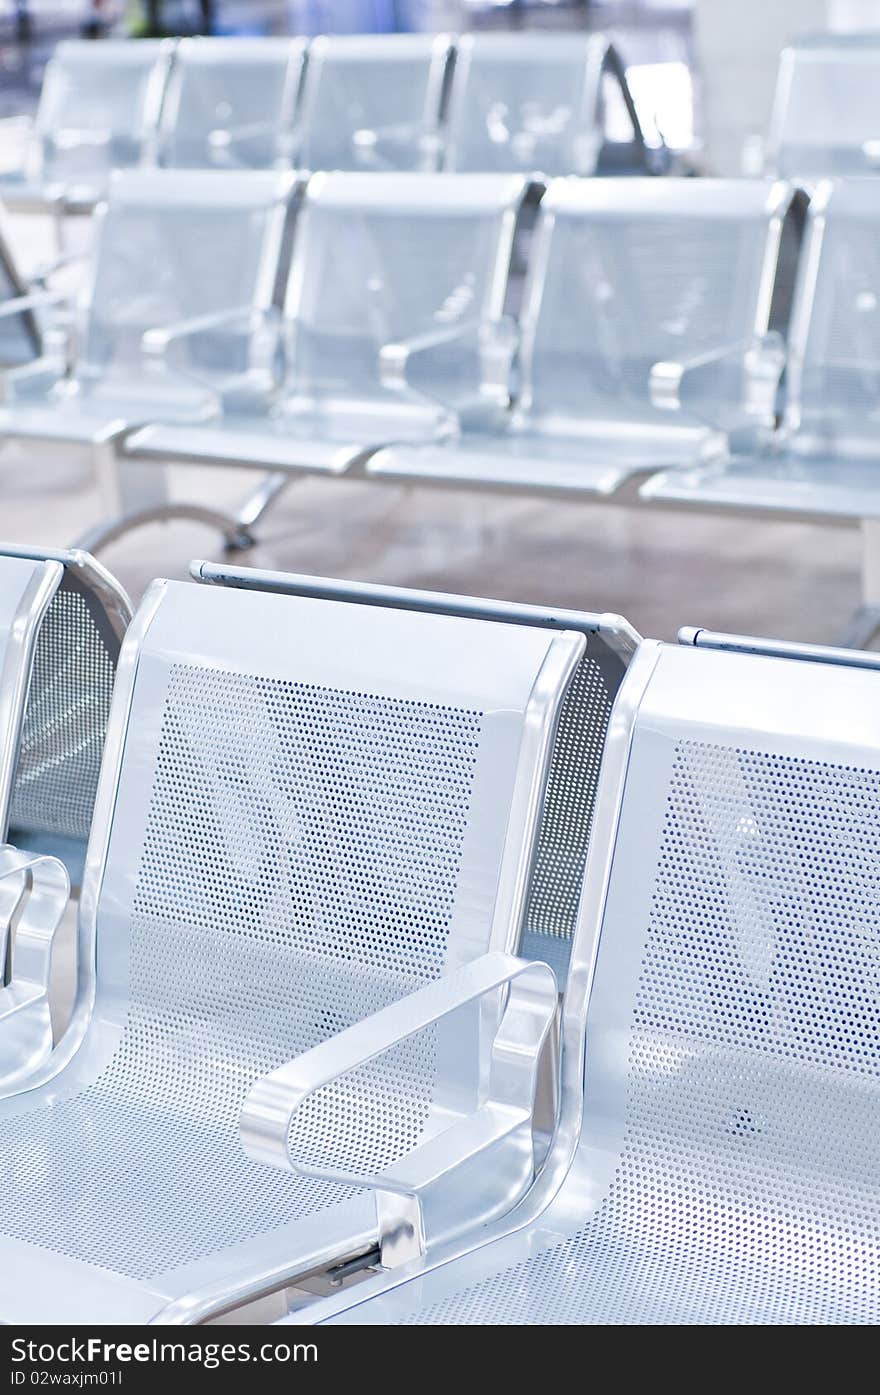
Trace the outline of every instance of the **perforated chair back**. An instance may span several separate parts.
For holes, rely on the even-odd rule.
[[[877,402],[880,391],[880,254],[877,243],[880,230],[880,183],[858,179],[823,183],[814,194],[809,211],[804,248],[801,256],[792,319],[786,424],[799,444],[820,448],[846,443],[847,449],[875,451],[879,426]]]
[[[84,552],[51,553],[4,548],[0,550],[0,587],[6,619],[0,668],[5,754],[0,761],[0,824],[7,839],[33,851],[49,851],[61,855],[78,877],[90,829],[120,647],[132,611],[128,598],[109,573]]]
[[[159,395],[195,400],[205,397],[231,377],[268,367],[259,357],[267,345],[255,331],[259,314],[271,307],[287,212],[296,176],[263,172],[139,171],[114,176],[107,205],[99,215],[93,258],[93,270],[80,307],[81,329],[77,374],[99,392]],[[142,341],[146,332],[234,311],[242,313],[171,342],[165,355],[147,360]]]
[[[541,172],[546,175],[591,174],[596,170],[604,138],[599,122],[602,76],[606,69],[607,40],[600,35],[529,33],[463,35],[458,42],[449,102],[448,132],[445,165],[449,170]]]
[[[579,1056],[569,1077],[584,1094],[579,1150],[559,1194],[532,1230],[515,1234],[365,1308],[360,1319],[428,1323],[804,1324],[877,1322],[880,1207],[876,1183],[876,1144],[880,1107],[877,902],[880,765],[878,670],[741,653],[645,646],[624,681],[619,701],[629,731],[614,762],[614,778],[599,795],[618,806],[605,825],[612,851],[608,873],[599,858],[584,903],[598,915],[575,945],[586,1019],[585,1072]]]
[[[92,189],[105,187],[111,171],[138,165],[146,156],[156,133],[165,85],[174,47],[170,41],[70,41],[60,42],[46,68],[35,125],[35,143],[30,174],[48,184],[85,185]]]
[[[352,605],[377,606],[423,613],[486,619],[512,625],[530,625],[555,631],[565,629],[584,634],[585,648],[560,708],[543,801],[539,833],[526,903],[521,950],[524,956],[550,962],[561,984],[565,980],[585,866],[600,769],[612,706],[625,672],[640,641],[635,631],[621,617],[513,604],[368,583],[344,582],[194,561],[191,574],[205,583],[342,601]]]
[[[33,359],[40,354],[41,338],[39,327],[33,314],[26,311],[19,314],[11,314],[0,317],[0,368],[15,366]],[[5,230],[3,215],[0,208],[0,304],[27,295],[27,286],[18,273]]]
[[[310,44],[298,125],[297,161],[302,168],[331,171],[415,171],[436,169],[439,149],[438,133],[445,76],[451,47],[448,35],[394,35],[320,36]]]
[[[310,179],[299,218],[285,311],[291,327],[290,391],[304,401],[383,403],[394,410],[436,412],[437,405],[467,394],[476,396],[489,372],[478,353],[478,332],[501,321],[516,218],[527,186],[518,176],[373,175],[319,174]],[[396,393],[383,386],[380,355],[385,346],[416,341],[427,335],[450,336],[445,349],[435,355],[420,381],[421,395]]]
[[[635,179],[554,180],[542,202],[524,313],[521,411],[550,425],[621,420],[670,426],[670,414],[651,406],[650,369],[658,362],[687,360],[737,346],[741,352],[700,373],[699,390],[689,399],[713,421],[724,415],[745,417],[747,385],[742,349],[768,326],[782,213],[789,196],[785,187],[763,181]]]
[[[162,113],[158,158],[160,165],[171,168],[270,169],[289,163],[291,130],[306,48],[304,40],[223,37],[215,39],[182,39],[178,45]]]
[[[875,105],[880,71],[880,43],[876,34],[826,34],[809,37],[782,50],[768,148],[768,166],[782,177],[801,178],[842,175],[872,175],[880,172],[880,126]]]
[[[518,944],[542,790],[559,703],[583,649],[582,635],[160,581],[149,590],[130,628],[116,690],[80,916],[80,1002],[95,1006],[74,1016],[83,1044],[69,1048],[49,1085],[0,1106],[0,1176],[20,1179],[0,1217],[2,1243],[28,1244],[30,1295],[56,1270],[83,1276],[83,1294],[62,1285],[52,1310],[148,1314],[201,1288],[233,1285],[237,1274],[274,1274],[297,1259],[297,1225],[315,1213],[322,1248],[344,1241],[334,1207],[368,1230],[373,1204],[337,1185],[293,1177],[249,1162],[238,1142],[239,1109],[255,1078],[411,990],[484,953]],[[312,1137],[374,1169],[410,1150],[434,1112],[478,1095],[479,1043],[456,1026],[407,1040],[317,1100]],[[22,1300],[0,1276],[4,1311]],[[79,1196],[75,1215],[64,1198],[71,1184]],[[374,1116],[390,1121],[384,1130],[366,1126]]]

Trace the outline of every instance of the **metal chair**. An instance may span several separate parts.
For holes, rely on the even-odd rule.
[[[867,644],[880,622],[875,578],[880,500],[877,471],[880,460],[880,422],[875,405],[880,384],[880,263],[876,246],[880,223],[880,183],[860,179],[821,183],[813,192],[799,268],[789,336],[785,407],[781,429],[758,450],[745,451],[729,460],[655,476],[641,487],[646,500],[801,519],[863,520],[865,535],[865,604],[855,617],[846,639],[855,645]]]
[[[238,516],[241,529],[250,530],[282,486],[301,473],[343,474],[389,441],[429,442],[460,431],[463,422],[488,420],[505,411],[516,330],[504,313],[505,291],[516,222],[528,185],[520,176],[370,175],[320,173],[310,178],[297,219],[286,301],[287,365],[283,388],[269,411],[229,411],[216,424],[176,425],[158,421],[131,435],[124,449],[133,458],[226,464],[276,472]]]
[[[120,663],[79,914],[80,985],[70,1028],[48,1057],[31,1061],[27,1093],[0,1101],[0,1175],[6,1184],[0,1243],[16,1261],[0,1267],[0,1311],[10,1319],[196,1321],[316,1269],[385,1257],[388,1264],[509,1205],[533,1173],[532,1109],[536,1068],[557,1007],[555,981],[548,967],[509,956],[519,943],[557,718],[587,645],[583,633],[201,585],[155,582],[129,628]],[[243,1105],[254,1128],[253,1151],[278,1154],[273,1132],[284,1093],[263,1078],[340,1031],[364,1061],[335,1088],[313,1092],[289,1130],[296,1157],[285,1177],[246,1158],[236,1135]],[[497,990],[510,985],[503,1013]],[[483,1177],[479,1200],[468,1183]]]
[[[89,211],[106,195],[112,171],[139,165],[147,159],[156,134],[164,90],[174,50],[173,41],[70,41],[58,44],[46,68],[37,114],[22,170],[0,179],[0,197],[12,208],[43,211],[47,206],[66,211]]]
[[[588,871],[563,1014],[563,1112],[554,1148],[532,1192],[475,1247],[473,1237],[294,1315],[289,1320],[427,1324],[772,1324],[877,1323],[880,1312],[876,1275],[880,1251],[876,1142],[880,1117],[877,898],[880,821],[879,657],[688,633],[689,648],[643,644],[621,687],[603,766]]]
[[[439,167],[441,107],[452,45],[448,34],[400,34],[396,35],[319,36],[310,43],[300,109],[297,116],[294,149],[300,167],[313,170],[365,172],[430,171]]]
[[[543,175],[592,175],[600,171],[607,140],[601,121],[605,83],[614,82],[618,87],[633,130],[631,157],[635,171],[644,172],[646,165],[644,143],[621,63],[605,36],[565,33],[493,34],[467,34],[458,39],[450,95],[444,166],[448,170],[539,173]]]
[[[178,44],[161,118],[157,148],[157,163],[165,168],[268,169],[290,166],[291,132],[306,50],[303,39],[225,38],[182,39]]]
[[[234,536],[236,522],[211,508],[168,504],[162,469],[118,463],[117,443],[127,430],[153,419],[201,421],[221,414],[225,408],[270,396],[274,389],[277,330],[273,309],[276,276],[296,176],[261,172],[139,171],[114,176],[110,199],[100,214],[92,267],[80,307],[70,367],[58,352],[29,367],[23,382],[6,374],[7,402],[0,410],[0,438],[46,440],[92,448],[101,474],[108,511],[116,517],[121,509],[142,519],[174,515],[198,517]],[[113,529],[99,528],[82,541],[92,551],[113,537]]]
[[[778,335],[768,333],[774,270],[783,217],[791,192],[786,185],[751,181],[664,179],[554,180],[542,201],[523,313],[518,399],[511,417],[433,447],[391,446],[370,458],[366,468],[370,476],[482,487],[500,487],[588,495],[611,495],[634,476],[657,468],[725,457],[733,440],[740,449],[773,428],[783,355]]]
[[[0,736],[0,835],[33,852],[61,857],[75,886],[79,884],[88,840],[120,646],[131,615],[130,601],[113,577],[87,554],[17,548],[0,546],[0,666],[2,729]]]
[[[876,94],[880,69],[880,41],[877,34],[826,34],[810,35],[786,47],[781,54],[767,155],[768,167],[778,176],[802,180],[841,175],[873,175],[880,172],[880,126],[876,113]]]

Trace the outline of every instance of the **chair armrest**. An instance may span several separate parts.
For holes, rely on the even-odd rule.
[[[26,313],[56,304],[69,302],[70,296],[62,291],[45,289],[0,302],[0,318],[6,318],[17,314]]]
[[[270,320],[272,312],[248,306],[239,306],[183,320],[170,325],[152,328],[144,333],[141,340],[141,348],[144,355],[150,358],[161,357],[173,343],[204,333],[216,328],[227,327],[234,324],[259,324]]]
[[[251,1088],[240,1115],[242,1147],[252,1159],[305,1176],[373,1190],[377,1195],[378,1227],[384,1262],[398,1263],[469,1224],[508,1209],[522,1195],[534,1176],[533,1108],[541,1052],[555,1019],[558,997],[555,976],[547,965],[492,952],[376,1013],[258,1080]],[[377,1172],[308,1161],[296,1155],[298,1141],[291,1136],[297,1114],[309,1097],[459,1009],[507,988],[506,1002],[492,1041],[484,1100],[470,1113],[444,1116],[444,1122],[406,1155]],[[477,1189],[465,1184],[465,1172],[476,1172],[481,1179]]]
[[[219,127],[211,130],[208,135],[208,145],[214,150],[223,151],[236,142],[259,136],[274,134],[278,128],[276,123],[266,120],[242,124],[236,127]]]
[[[510,375],[518,344],[518,333],[514,323],[508,316],[497,320],[470,320],[447,326],[442,326],[412,338],[388,344],[382,347],[379,358],[380,379],[385,389],[443,405],[455,409],[459,402],[473,403],[477,397],[497,407],[508,405]],[[450,390],[441,397],[434,389],[445,374]],[[462,390],[456,390],[455,370],[466,370]]]
[[[27,853],[8,845],[0,845],[0,947],[4,963],[11,938],[11,972],[8,984],[0,989],[0,1092],[8,1094],[50,1055],[54,1044],[49,1006],[49,992],[53,944],[69,900],[69,877],[64,865],[55,858]]]
[[[727,363],[741,363],[746,379],[745,399],[741,416],[756,424],[772,426],[775,420],[777,391],[785,362],[784,342],[778,333],[772,332],[681,361],[664,361],[654,364],[650,373],[650,395],[653,406],[658,409],[676,411],[684,409],[702,415],[698,408],[705,402],[704,392],[707,380],[716,368]],[[722,425],[713,417],[709,417],[711,425]],[[725,412],[722,404],[719,415]]]

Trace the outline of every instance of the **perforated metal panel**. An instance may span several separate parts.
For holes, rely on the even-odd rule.
[[[529,935],[570,941],[573,932],[583,876],[594,803],[606,731],[614,694],[609,692],[607,680],[594,656],[589,654],[580,663],[563,703],[551,762],[525,922]],[[529,946],[540,954],[539,945]]]
[[[657,362],[686,360],[744,342],[755,332],[767,248],[768,218],[756,205],[753,185],[740,211],[710,207],[700,194],[683,192],[659,207],[647,201],[644,208],[593,180],[581,190],[561,181],[553,187],[539,237],[549,245],[545,277],[526,339],[526,399],[533,414],[547,418],[654,419],[668,427],[668,414],[652,408],[650,371]],[[731,359],[704,376],[699,395],[705,397],[710,420],[721,406],[736,404],[744,397],[743,363]]]
[[[238,1140],[238,1115],[253,1079],[436,976],[444,965],[482,725],[479,711],[177,664],[171,670],[130,930],[129,1012],[121,1042],[103,1074],[79,1097],[0,1123],[0,1180],[6,1199],[0,1222],[3,1233],[141,1280],[324,1208],[347,1195],[341,1188],[297,1179],[248,1162]],[[357,1158],[377,1164],[408,1151],[419,1138],[433,1089],[433,1040],[428,1033],[381,1058],[309,1106],[323,1133],[315,1146],[339,1159],[358,1136]],[[370,1121],[375,1103],[382,1102],[382,1125]]]
[[[407,1319],[412,1322],[547,1323],[776,1323],[873,1322],[880,1318],[880,932],[880,774],[873,770],[751,750],[742,745],[683,741],[676,747],[625,1064],[626,1124],[616,1176],[587,1225],[560,1244]],[[604,937],[625,927],[605,924]]]
[[[38,634],[10,810],[10,825],[13,830],[59,834],[83,840],[88,839],[110,707],[118,646],[107,625],[99,625],[93,603],[79,590],[64,582],[49,605]]]

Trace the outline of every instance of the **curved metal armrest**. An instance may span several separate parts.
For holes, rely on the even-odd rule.
[[[770,332],[681,361],[663,361],[655,364],[650,371],[650,393],[653,406],[658,409],[676,411],[685,408],[706,417],[696,409],[705,402],[699,391],[709,374],[723,363],[740,363],[745,371],[746,387],[743,415],[747,420],[761,424],[772,425],[775,418],[776,395],[785,361],[784,341],[777,332]],[[718,416],[725,415],[724,405],[720,403]],[[711,419],[710,424],[721,424]]]
[[[467,395],[472,399],[478,390],[497,404],[505,405],[508,397],[510,371],[518,344],[518,334],[514,321],[506,316],[498,320],[470,320],[432,330],[411,339],[387,344],[380,351],[380,377],[384,388],[429,400],[436,400],[415,381],[421,371],[429,375],[432,365],[438,370],[466,359],[473,380]]]
[[[425,1250],[427,1244],[508,1208],[524,1191],[534,1176],[533,1107],[540,1057],[555,1016],[558,998],[555,976],[547,965],[492,952],[376,1013],[256,1081],[244,1104],[239,1122],[242,1145],[252,1159],[305,1176],[375,1190],[384,1263],[397,1263]],[[397,1161],[377,1173],[306,1162],[292,1153],[291,1129],[298,1111],[311,1095],[463,1007],[507,987],[505,1007],[492,1042],[485,1099],[469,1114],[460,1114]],[[481,1174],[477,1187],[462,1185],[465,1168]]]
[[[40,309],[56,304],[69,302],[70,298],[68,294],[59,290],[52,290],[44,289],[22,296],[0,302],[0,318],[5,318],[18,314],[25,313]]]
[[[23,852],[7,844],[0,846],[0,947],[4,963],[11,936],[12,946],[10,983],[0,989],[0,1089],[5,1095],[48,1057],[54,1045],[49,1006],[49,992],[53,943],[69,900],[69,879],[65,866],[55,858]]]
[[[216,329],[238,324],[256,327],[272,323],[274,316],[272,311],[251,306],[238,306],[176,322],[170,325],[152,328],[144,333],[141,340],[142,353],[150,358],[161,357],[171,345],[182,340]]]

